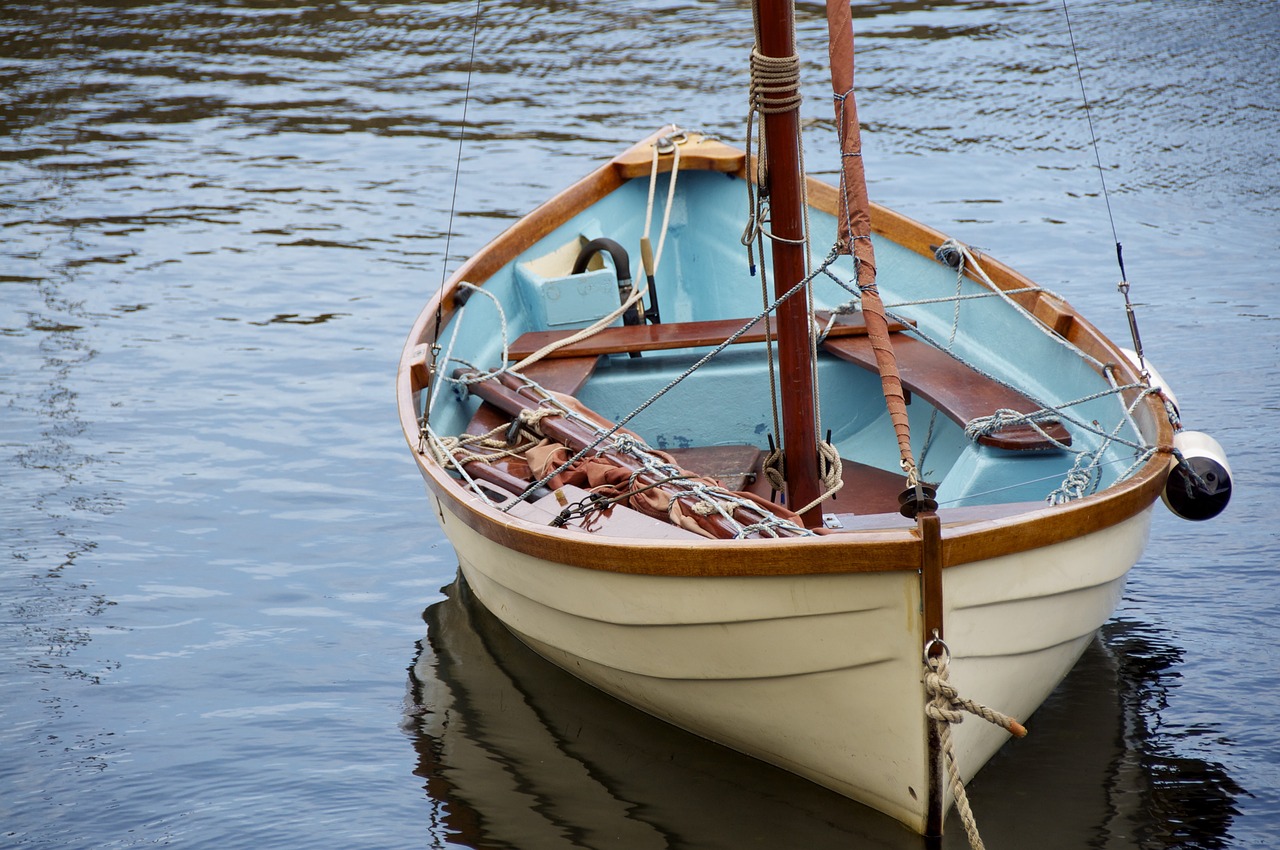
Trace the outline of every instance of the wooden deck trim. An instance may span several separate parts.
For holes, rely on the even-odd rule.
[[[635,325],[605,328],[589,338],[550,353],[547,358],[579,357],[716,346],[722,344],[750,320],[743,318],[705,321]],[[577,330],[526,332],[509,346],[509,359],[519,360],[572,335]],[[829,338],[841,338],[866,335],[866,328],[861,314],[854,314],[832,326]],[[766,329],[776,340],[776,330],[771,319],[756,321],[749,330],[734,340],[734,344],[763,343],[766,339]],[[891,321],[890,331],[902,331],[907,325]]]
[[[452,479],[441,475],[433,460],[417,456],[442,523],[461,522],[497,544],[542,559],[576,567],[613,572],[663,576],[750,576],[805,575],[920,570],[920,542],[914,526],[821,535],[816,537],[769,540],[697,540],[674,548],[664,541],[586,538],[528,525],[493,509]],[[1065,505],[1034,509],[1004,517],[943,527],[943,569],[998,556],[1015,554],[1108,528],[1151,508],[1163,487],[1165,475],[1152,468],[1122,487]]]
[[[680,145],[680,170],[704,170],[746,176],[746,156],[744,152],[695,132],[689,132],[689,141]],[[647,178],[652,172],[652,142],[650,137],[617,157],[610,163],[622,179]],[[665,155],[659,158],[658,169],[660,173],[671,172],[675,156]],[[655,136],[663,134],[665,129]]]

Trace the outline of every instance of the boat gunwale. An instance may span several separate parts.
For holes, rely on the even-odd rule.
[[[685,576],[759,576],[919,570],[920,539],[913,525],[897,530],[863,530],[787,539],[657,541],[589,535],[542,526],[505,514],[470,491],[418,449],[419,427],[414,399],[420,389],[422,358],[429,347],[438,309],[443,326],[458,308],[453,297],[461,281],[479,285],[574,215],[624,185],[635,167],[624,162],[664,133],[662,129],[602,165],[512,224],[452,273],[416,319],[403,350],[397,374],[396,393],[402,430],[445,521],[444,504],[452,515],[493,542],[530,555],[577,567],[634,574]],[[1156,453],[1131,477],[1099,493],[1061,506],[1049,506],[998,518],[947,525],[943,509],[943,566],[948,567],[1034,549],[1109,528],[1148,509],[1159,497],[1168,474],[1173,432],[1158,397],[1147,397],[1134,415],[1155,431]],[[992,281],[1030,312],[1043,300],[1058,316],[1069,316],[1064,335],[1071,343],[1114,369],[1121,384],[1136,383],[1140,378],[1121,350],[1068,303],[1034,289],[1034,282],[995,259],[984,257],[983,266]],[[923,256],[933,257],[933,248],[947,239],[943,233],[878,204],[872,204],[873,232]],[[834,215],[838,201],[837,189],[812,177],[807,180],[811,207]],[[724,158],[692,163],[693,168],[715,168],[750,180],[745,154],[735,151],[738,165],[729,169]],[[1126,403],[1133,402],[1134,391],[1125,391]]]

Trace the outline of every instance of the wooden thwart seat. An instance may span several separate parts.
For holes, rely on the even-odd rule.
[[[1026,414],[1040,410],[1039,405],[1016,391],[985,377],[948,354],[912,337],[897,333],[892,340],[903,388],[923,398],[962,427],[972,420],[1005,408]],[[1056,448],[1055,444],[1029,425],[1008,427],[978,439],[980,444],[1013,451],[1046,450]],[[864,337],[827,338],[822,348],[842,359],[874,372],[879,370],[868,338]],[[1064,426],[1057,422],[1041,425],[1053,439],[1064,445],[1071,445],[1071,436]]]
[[[1040,406],[1020,393],[990,379],[946,353],[900,332],[908,326],[896,322],[889,324],[904,390],[923,398],[962,427],[972,420],[1006,408],[1021,413],[1034,413]],[[552,352],[525,372],[548,388],[573,394],[590,375],[597,356],[604,355],[717,346],[743,327],[745,319],[636,325],[606,328],[591,337]],[[839,317],[823,343],[822,350],[876,373],[878,369],[861,313]],[[1071,435],[1059,422],[1042,425],[1051,440],[1029,425],[1012,426],[979,438],[979,444],[1012,451],[1042,451],[1056,448],[1054,441],[1070,446]],[[509,358],[519,360],[571,335],[574,331],[526,332],[509,347]],[[758,321],[734,343],[760,343],[766,340],[765,321]]]
[[[605,328],[589,338],[549,353],[548,359],[715,346],[720,344],[742,328],[748,319],[727,319],[706,321],[635,325]],[[577,332],[577,330],[531,332],[525,333],[510,346],[508,356],[513,360],[522,359]],[[860,314],[853,314],[832,327],[829,338],[842,338],[867,334]],[[771,320],[760,320],[735,340],[735,344],[761,343],[766,340],[766,322],[776,341],[776,333]],[[907,325],[895,322],[890,324],[890,331],[901,331]]]

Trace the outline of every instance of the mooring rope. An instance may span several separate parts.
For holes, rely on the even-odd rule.
[[[961,778],[950,727],[963,721],[965,711],[1000,727],[1016,737],[1024,737],[1027,731],[1018,721],[1000,712],[960,696],[956,688],[950,684],[948,671],[950,656],[949,647],[935,636],[925,646],[925,665],[924,686],[929,699],[924,711],[936,727],[952,793],[972,850],[984,850],[984,846]],[[938,655],[929,655],[934,645],[940,645],[942,650]]]

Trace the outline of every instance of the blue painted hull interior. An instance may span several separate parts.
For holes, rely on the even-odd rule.
[[[875,237],[879,290],[890,314],[916,323],[912,334],[952,351],[957,357],[1047,407],[1060,407],[1111,389],[1106,379],[1077,353],[1005,300],[993,296],[959,301],[958,318],[955,296],[990,293],[968,277],[959,282],[952,268],[882,238]],[[572,217],[490,277],[440,334],[444,353],[452,362],[489,370],[502,364],[504,346],[525,332],[585,326],[610,308],[606,305],[578,316],[560,301],[574,296],[598,302],[611,289],[609,304],[617,306],[616,279],[611,273],[602,291],[598,275],[576,295],[571,287],[547,288],[534,271],[540,260],[586,239],[607,236],[626,246],[638,245],[644,230],[649,179],[638,177]],[[664,323],[754,317],[762,311],[761,277],[752,275],[741,237],[747,201],[743,179],[706,170],[680,173],[656,281]],[[956,423],[916,396],[909,406],[914,447],[925,480],[937,483],[942,507],[1045,500],[1071,470],[1077,451],[1097,449],[1104,437],[1069,423],[1074,451],[1008,452],[973,443]],[[764,449],[773,427],[765,346],[748,344],[728,348],[627,425],[656,449],[748,443]],[[887,470],[898,470],[898,453],[877,375],[824,353],[818,359],[821,425],[842,457]],[[578,398],[591,409],[616,421],[658,391],[708,350],[685,350],[606,356]],[[1115,394],[1067,407],[1074,420],[1094,422],[1130,442],[1143,442]],[[443,392],[432,404],[431,420],[441,433],[461,433],[479,402]],[[1106,449],[1097,486],[1104,488],[1126,473],[1134,460],[1134,449],[1117,442]],[[848,290],[820,275],[811,288],[815,310],[831,310],[851,299]],[[811,245],[824,246],[834,243],[835,218],[810,209]],[[658,179],[653,227],[655,241],[670,176]],[[844,256],[831,269],[847,281],[854,279],[852,261]],[[638,257],[632,257],[634,278],[642,276]]]

